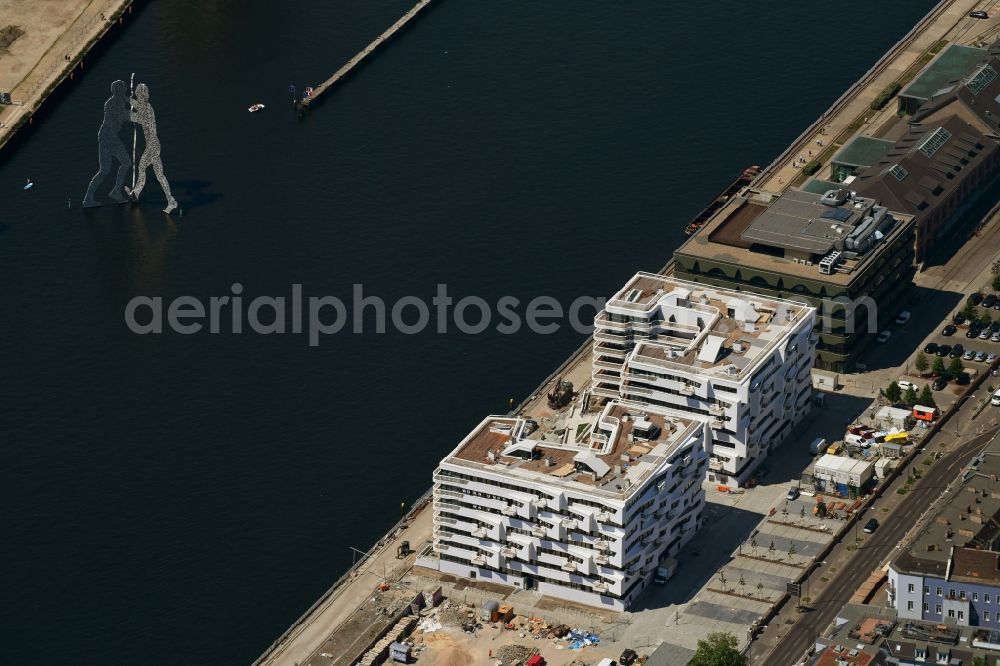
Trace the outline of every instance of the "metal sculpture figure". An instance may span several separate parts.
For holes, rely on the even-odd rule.
[[[163,212],[168,214],[177,208],[177,202],[172,195],[169,184],[164,174],[154,112],[149,100],[148,87],[140,82],[135,88],[135,97],[131,99],[131,120],[139,125],[143,130],[145,146],[138,167],[138,178],[132,189],[125,187],[126,191],[134,200],[138,199],[145,185],[147,168],[152,167],[155,175],[167,198],[167,205]]]
[[[103,121],[98,133],[99,153],[99,169],[90,182],[83,203],[84,207],[101,206],[94,198],[95,190],[110,174],[112,167],[112,160],[116,159],[119,163],[115,184],[109,195],[115,202],[124,203],[127,199],[122,192],[126,176],[132,167],[132,161],[120,137],[120,132],[123,125],[129,118],[129,100],[124,82],[119,79],[111,83],[112,96],[105,102]]]

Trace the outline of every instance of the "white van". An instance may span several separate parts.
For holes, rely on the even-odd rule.
[[[916,391],[917,389],[917,385],[909,381],[904,380],[900,380],[896,382],[900,390],[904,392],[911,388]]]
[[[991,405],[1000,406],[1000,389],[997,389],[993,394],[991,398]]]

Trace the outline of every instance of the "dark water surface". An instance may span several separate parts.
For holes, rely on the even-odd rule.
[[[0,403],[3,604],[0,612],[5,664],[237,664],[249,662],[351,563],[351,545],[365,550],[428,485],[433,465],[483,416],[530,392],[582,339],[566,328],[553,335],[339,334],[310,349],[302,335],[133,335],[124,327],[123,308],[134,295],[225,295],[234,281],[249,295],[287,295],[295,282],[308,294],[348,297],[353,282],[390,301],[408,294],[429,297],[440,281],[455,295],[571,298],[612,293],[635,269],[657,270],[669,257],[690,218],[746,165],[768,162],[930,8],[932,0],[842,1],[835,14],[805,2],[439,2],[301,122],[293,116],[285,90],[322,80],[409,8],[410,0],[307,2],[158,0],[146,3],[16,148],[0,158],[0,286],[3,290]],[[82,211],[76,206],[96,165],[96,134],[110,81],[134,73],[151,87],[167,169],[185,214],[165,222],[159,188],[150,182],[145,205]],[[246,113],[255,100],[268,104],[264,113]]]

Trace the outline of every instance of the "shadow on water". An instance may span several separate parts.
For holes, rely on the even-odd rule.
[[[206,180],[185,180],[181,181],[171,181],[171,187],[182,208],[186,210],[207,206],[219,200],[224,196],[220,193],[211,191],[211,182]]]

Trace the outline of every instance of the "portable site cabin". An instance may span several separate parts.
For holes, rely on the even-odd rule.
[[[913,418],[919,421],[928,422],[932,422],[937,418],[938,412],[937,408],[933,407],[918,405],[914,405],[913,410]]]
[[[870,485],[874,474],[874,466],[872,462],[830,455],[824,455],[817,461],[813,473],[814,483],[818,490],[827,493],[852,498],[865,493]]]
[[[902,430],[908,430],[913,424],[913,415],[910,410],[886,406],[877,411],[875,415],[875,420],[882,428],[896,428]]]

